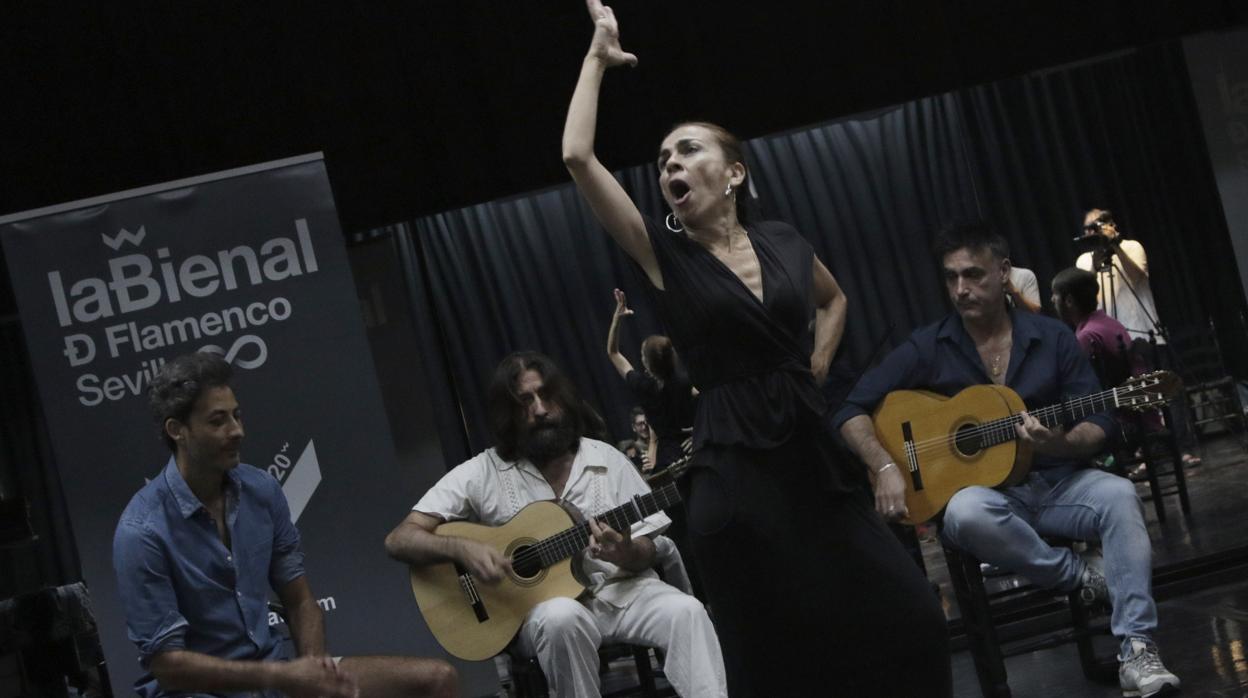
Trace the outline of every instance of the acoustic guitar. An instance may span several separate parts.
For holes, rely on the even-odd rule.
[[[529,611],[539,603],[558,597],[576,598],[585,588],[572,574],[572,558],[586,548],[591,537],[588,521],[576,522],[568,511],[553,501],[538,501],[525,506],[508,523],[495,527],[461,521],[443,523],[435,529],[434,534],[467,538],[493,547],[511,562],[512,571],[498,583],[478,582],[461,564],[449,562],[410,567],[411,588],[423,616],[434,637],[452,656],[473,661],[487,659],[501,652],[516,634]],[[674,462],[652,481],[652,491],[593,518],[617,531],[628,530],[634,523],[681,501],[675,480],[689,464],[690,455]]]
[[[1018,440],[1015,426],[1023,423],[1019,413],[1027,409],[1017,393],[1002,385],[975,385],[949,397],[926,391],[901,390],[888,393],[873,415],[875,434],[901,471],[906,488],[905,500],[909,515],[902,520],[910,525],[925,522],[940,513],[955,493],[967,486],[1006,487],[1021,483],[1030,469],[1032,445]],[[1183,384],[1173,372],[1159,371],[1129,379],[1122,386],[1028,412],[1048,428],[1071,423],[1088,415],[1115,409],[1142,410],[1156,407],[1177,395]]]

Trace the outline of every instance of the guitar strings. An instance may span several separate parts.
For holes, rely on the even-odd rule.
[[[579,553],[584,547],[591,535],[588,523],[583,521],[565,530],[539,541],[512,558],[513,566],[517,564],[523,565],[534,561],[534,557],[541,563],[544,553],[555,553],[559,560]],[[617,530],[628,523],[622,511],[626,505],[622,505],[592,517],[596,519],[616,518],[607,523]],[[679,499],[670,499],[665,487],[651,493],[652,497],[659,505],[655,510],[659,511],[675,503]]]
[[[1152,397],[1146,402],[1164,401],[1164,388],[1160,387],[1160,380],[1150,384],[1140,379],[1152,377],[1156,374],[1148,374],[1135,379],[1129,384],[1072,400],[1071,402],[1042,408],[1030,413],[1041,420],[1076,407],[1081,408],[1092,407],[1097,400],[1105,402],[1100,411],[1117,406],[1119,402],[1119,390],[1128,394],[1134,391],[1141,390]],[[959,438],[987,436],[993,437],[993,442],[987,445],[996,445],[1015,438],[1014,425],[1021,423],[1021,415],[1016,414],[994,420],[962,432],[920,440],[911,444],[913,455],[930,454],[933,450],[942,451],[951,443],[955,443]],[[1158,387],[1157,392],[1152,393],[1146,389],[1152,387]]]
[[[1014,438],[1014,425],[1022,423],[1021,414],[1014,414],[991,421],[963,431],[912,442],[911,449],[914,454],[929,453],[934,450],[942,450],[950,444],[955,443],[960,439],[975,438],[987,436],[999,438],[1007,436]],[[1069,403],[1050,406],[1030,413],[1042,421],[1046,418],[1054,416],[1073,408],[1093,407],[1098,400],[1105,403],[1104,407],[1113,406],[1111,399],[1116,389],[1103,392],[1073,400]]]
[[[513,565],[532,562],[535,556],[542,563],[545,552],[559,555],[553,562],[578,553],[588,543],[591,533],[587,522],[582,522],[538,542],[527,548],[513,558]],[[657,505],[654,512],[647,514],[642,511],[641,503],[647,503],[644,498],[639,504],[636,499],[590,518],[607,519],[614,516],[617,520],[607,520],[613,529],[621,530],[625,526],[631,526],[623,512],[624,508],[632,504],[637,506],[637,510],[644,518],[679,502],[680,498],[675,489],[675,480],[696,455],[696,451],[676,460],[667,466],[666,470],[674,480],[648,493],[650,504]]]
[[[989,447],[1017,437],[1013,426],[1021,422],[1021,415],[1016,414],[988,422],[962,432],[912,442],[911,447],[914,455],[929,454],[933,451],[943,451],[950,444],[963,438],[989,436]],[[1101,407],[1101,411],[1116,406],[1116,392],[1122,388],[1116,388],[1073,400],[1069,403],[1053,405],[1030,413],[1042,421],[1047,418],[1065,412],[1070,408],[1095,407],[1095,403],[1099,401],[1104,403]],[[1156,397],[1161,397],[1159,392]]]
[[[541,561],[545,552],[557,554],[557,560],[576,554],[581,551],[589,540],[591,533],[587,522],[581,522],[572,527],[538,542],[523,551],[513,558],[513,565],[518,563],[522,565],[533,561],[534,557]],[[613,509],[594,518],[607,518],[617,510]],[[622,526],[621,521],[607,521],[614,529]]]
[[[912,447],[915,453],[930,451],[934,448],[938,449],[962,439],[989,436],[1013,438],[1015,433],[1013,427],[1022,422],[1021,414],[1014,414],[991,421],[963,431],[912,442]],[[1030,413],[1040,421],[1066,411],[1067,405],[1045,407]],[[1080,408],[1093,406],[1097,399],[1104,399],[1104,396],[1097,395],[1072,401],[1068,406]]]

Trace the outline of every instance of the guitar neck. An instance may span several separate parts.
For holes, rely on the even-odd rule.
[[[680,496],[675,482],[671,482],[656,489],[650,493],[635,496],[631,501],[592,518],[605,523],[618,532],[628,530],[635,523],[680,501]],[[533,547],[538,553],[543,567],[548,567],[562,560],[577,554],[587,546],[592,535],[587,520],[536,543]]]
[[[1068,424],[1093,414],[1109,410],[1118,406],[1117,394],[1118,387],[1028,412],[1046,427],[1051,429],[1061,425]],[[1022,416],[1016,414],[989,422],[982,425],[984,445],[989,446],[1001,444],[1017,438],[1017,433],[1013,426],[1022,424]]]

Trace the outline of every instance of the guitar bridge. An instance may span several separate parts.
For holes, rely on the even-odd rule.
[[[914,445],[912,431],[910,421],[902,422],[902,427],[904,447],[908,470],[911,476],[913,489],[916,493],[922,491],[924,487],[917,457],[917,453]]]
[[[489,615],[485,609],[483,601],[479,593],[475,587],[475,583],[470,573],[459,564],[457,562],[454,566],[462,590],[470,603],[478,622],[483,623],[489,621]]]

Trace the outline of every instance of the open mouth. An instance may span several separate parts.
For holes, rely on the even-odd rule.
[[[668,189],[674,206],[680,206],[687,202],[691,194],[691,187],[686,181],[675,179],[668,182]]]

